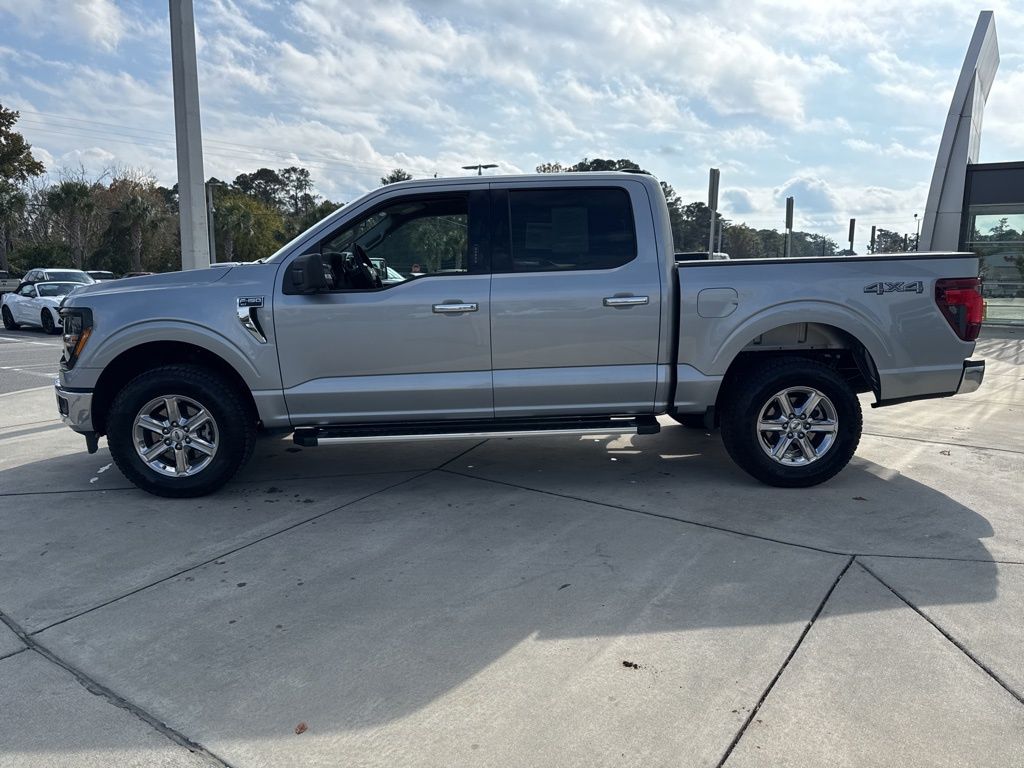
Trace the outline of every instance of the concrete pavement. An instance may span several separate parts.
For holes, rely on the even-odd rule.
[[[823,487],[789,491],[762,487],[731,465],[717,438],[670,425],[658,436],[597,439],[556,438],[311,449],[262,438],[250,465],[222,494],[190,502],[154,499],[130,487],[102,449],[89,457],[80,438],[54,424],[52,392],[41,389],[0,396],[0,654],[0,766],[51,765],[411,766],[720,765],[1010,765],[1024,763],[1024,437],[1024,337],[1008,332],[978,347],[990,363],[984,388],[970,396],[866,411],[866,434],[853,465]]]

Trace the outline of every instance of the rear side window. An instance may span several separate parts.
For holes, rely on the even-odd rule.
[[[571,188],[556,190],[513,190],[509,192],[511,272],[595,270],[611,269],[624,265],[636,257],[636,241],[633,216],[628,194],[625,190],[614,188],[590,189]]]

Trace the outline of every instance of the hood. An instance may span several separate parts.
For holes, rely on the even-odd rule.
[[[232,271],[232,267],[219,266],[213,268],[173,272],[103,281],[85,285],[73,292],[74,299],[96,295],[121,294],[128,292],[137,292],[158,289],[193,285],[198,286],[216,282]]]

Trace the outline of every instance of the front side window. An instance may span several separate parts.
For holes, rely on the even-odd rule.
[[[36,297],[36,288],[32,285],[26,285],[20,290],[20,295],[27,297]]]
[[[430,198],[416,198],[392,203],[349,225],[322,242],[321,251],[330,284],[334,290],[351,290],[385,288],[426,275],[455,275],[478,271],[480,266],[471,262],[468,196],[464,195],[450,195]]]
[[[511,247],[511,272],[522,272],[611,269],[626,264],[636,257],[636,241],[633,218],[628,192],[617,188],[592,189],[566,188],[557,190],[512,190],[509,194],[509,208]]]

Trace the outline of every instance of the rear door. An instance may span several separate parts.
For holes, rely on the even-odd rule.
[[[488,207],[486,190],[476,185],[476,190],[423,192],[393,198],[339,225],[316,245],[331,275],[332,290],[316,295],[288,295],[279,283],[273,312],[285,398],[293,425],[353,422],[492,418],[489,276],[486,253]],[[376,288],[354,288],[344,279],[359,248],[371,263],[381,260],[406,279],[391,280]],[[288,262],[280,273],[287,279]]]
[[[650,201],[643,185],[626,179],[615,185],[588,186],[584,177],[577,186],[537,187],[527,183],[495,184],[492,194],[493,208],[492,346],[495,415],[499,417],[557,414],[600,414],[651,413],[654,408],[661,313],[661,281]]]

